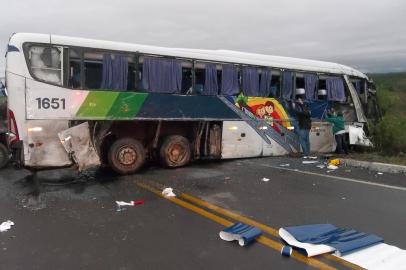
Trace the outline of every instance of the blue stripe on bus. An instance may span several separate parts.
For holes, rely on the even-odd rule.
[[[8,45],[7,53],[10,52],[19,52],[19,49],[13,45]]]

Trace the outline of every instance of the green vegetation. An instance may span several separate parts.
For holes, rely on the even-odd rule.
[[[406,73],[391,73],[387,74],[374,74],[370,75],[373,79],[377,87],[377,100],[382,113],[382,120],[374,126],[372,126],[372,133],[374,142],[376,146],[376,150],[385,155],[397,156],[405,158],[406,148]]]

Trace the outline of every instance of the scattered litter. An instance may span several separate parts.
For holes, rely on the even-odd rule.
[[[327,167],[327,169],[331,170],[335,170],[338,169],[338,166],[331,164],[330,163]]]
[[[265,178],[262,178],[262,181],[267,182],[271,179],[267,178],[263,177]]]
[[[226,176],[228,177],[224,177],[224,180],[230,180],[232,178],[230,177]]]
[[[346,200],[346,197],[343,197],[340,199],[345,200]]]
[[[381,172],[377,172],[378,175],[383,175],[383,173]]]
[[[294,169],[294,171],[299,171],[299,169]]]
[[[317,159],[319,157],[315,156],[308,156],[309,159]]]
[[[4,232],[9,230],[11,227],[11,226],[15,225],[13,221],[8,220],[0,224],[0,232]]]
[[[352,171],[348,169],[346,170],[344,171],[346,172],[350,172]]]
[[[166,197],[176,197],[176,195],[173,191],[173,188],[166,188],[162,191],[162,195]]]
[[[238,242],[240,246],[245,246],[251,243],[258,237],[262,234],[261,230],[255,227],[240,223],[236,223],[233,225],[223,230],[219,233],[219,235],[222,240],[229,241],[234,241],[234,240],[238,241]]]
[[[288,167],[291,165],[288,163],[283,163],[285,164],[281,164],[278,166],[283,167]]]
[[[326,166],[323,164],[320,164],[318,165],[315,166],[321,169],[325,168]]]
[[[329,163],[327,164],[336,166],[340,165],[340,160],[338,159],[332,159],[327,162]]]
[[[329,170],[325,172],[330,173],[334,171],[335,170]]]
[[[316,160],[305,160],[301,162],[304,164],[314,164],[319,162]]]
[[[137,200],[135,201],[126,202],[124,201],[116,201],[117,207],[116,211],[118,212],[126,210],[125,206],[131,206],[140,205],[144,204],[144,200]]]
[[[292,253],[292,248],[289,246],[283,246],[281,250],[281,255],[286,257],[290,257]]]

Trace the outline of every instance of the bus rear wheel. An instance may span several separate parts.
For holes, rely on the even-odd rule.
[[[191,159],[191,147],[189,141],[185,137],[178,135],[172,135],[165,138],[161,146],[160,151],[160,157],[163,164],[168,167],[174,168],[183,166],[189,163]]]
[[[130,138],[122,138],[115,141],[111,146],[108,153],[108,161],[111,168],[116,172],[123,175],[128,174],[134,173],[141,168],[145,161],[146,157],[146,153],[144,148],[142,144],[137,140]]]

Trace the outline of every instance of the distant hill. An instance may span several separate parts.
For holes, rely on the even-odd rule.
[[[382,89],[386,89],[390,91],[399,91],[406,92],[406,72],[402,72],[404,73],[396,73],[368,74],[368,76],[372,78],[374,81],[377,87]]]

